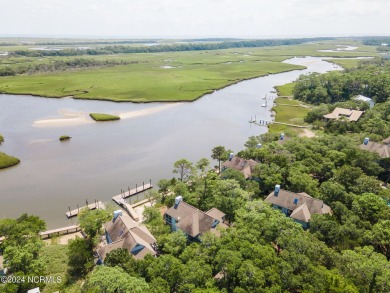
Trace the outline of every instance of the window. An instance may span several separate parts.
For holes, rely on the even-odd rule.
[[[294,204],[297,204],[298,203],[298,199],[296,197],[294,200]]]

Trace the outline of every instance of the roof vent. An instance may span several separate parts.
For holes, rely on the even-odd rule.
[[[176,197],[175,198],[175,207],[176,209],[179,204],[183,199],[183,197],[182,196],[178,196]]]
[[[229,161],[231,161],[234,156],[234,153],[233,152],[229,154]]]
[[[280,185],[275,185],[274,196],[276,196],[277,197],[279,193],[280,189]]]
[[[113,222],[115,222],[115,221],[118,217],[119,216],[123,216],[122,211],[123,210],[115,210],[114,213]]]
[[[281,133],[280,136],[280,140],[283,140],[284,138],[284,133]]]
[[[366,145],[368,144],[369,140],[369,139],[367,136],[364,140],[363,144]]]

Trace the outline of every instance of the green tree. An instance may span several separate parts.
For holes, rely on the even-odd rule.
[[[363,220],[369,221],[373,224],[377,222],[380,218],[383,212],[387,207],[386,202],[382,199],[374,194],[370,193],[366,193],[356,198],[355,199],[352,204],[352,211],[357,215]]]
[[[209,167],[210,163],[208,159],[206,158],[201,158],[196,164],[196,168],[202,172],[202,173],[205,172],[208,167]]]
[[[190,178],[193,173],[194,169],[191,162],[185,159],[180,159],[174,163],[174,168],[173,173],[179,174],[179,179],[181,182],[185,182],[186,181]]]
[[[99,292],[116,293],[120,292],[137,293],[143,293],[149,291],[149,286],[144,279],[132,277],[126,273],[123,269],[119,267],[97,266],[91,273],[88,277],[85,286],[87,288],[90,290],[96,290]]]
[[[221,169],[221,161],[223,161],[227,159],[228,157],[228,155],[224,146],[217,146],[212,149],[212,151],[211,158],[218,161],[218,170],[220,173]]]
[[[342,257],[339,266],[340,271],[358,287],[360,292],[377,293],[381,293],[390,292],[390,265],[385,256],[374,252],[372,247],[367,246],[362,248],[356,248],[354,251],[350,250],[346,250],[342,252]]]
[[[93,256],[91,247],[89,242],[85,239],[79,238],[75,238],[77,239],[71,240],[68,246],[68,263],[69,269],[68,267],[68,272],[70,276],[77,279],[82,278],[87,275],[87,274],[92,268],[94,264],[93,261]]]
[[[105,210],[101,209],[96,209],[94,210],[85,210],[81,212],[78,216],[78,218],[80,225],[81,229],[87,234],[90,239],[93,239],[99,232],[102,228],[103,223],[104,223],[111,219],[111,216],[109,212]]]
[[[105,265],[111,267],[119,267],[121,268],[127,273],[131,276],[135,276],[136,277],[138,276],[137,271],[137,267],[135,259],[132,257],[128,249],[124,248],[120,248],[112,251],[107,254],[105,259],[104,262]]]

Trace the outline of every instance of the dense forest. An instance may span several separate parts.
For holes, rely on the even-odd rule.
[[[195,43],[158,45],[152,46],[126,46],[120,45],[99,47],[87,49],[72,49],[39,51],[23,50],[18,50],[9,53],[12,56],[25,56],[32,57],[55,56],[66,56],[89,55],[119,54],[122,53],[148,53],[165,52],[186,51],[209,50],[214,50],[234,48],[259,47],[278,46],[300,44],[307,42],[314,41],[328,40],[332,38],[302,38],[298,39],[278,39],[256,40],[252,40],[232,41],[209,43],[211,42]]]
[[[81,217],[80,222],[88,237],[84,239],[76,239],[68,245],[68,267],[62,290],[82,279],[86,279],[81,292],[162,292],[390,292],[390,209],[387,205],[390,195],[389,191],[381,187],[378,178],[387,168],[377,155],[359,149],[354,137],[327,135],[316,138],[291,138],[282,145],[278,144],[278,135],[266,134],[248,139],[245,149],[237,154],[242,157],[254,159],[261,163],[255,169],[254,175],[259,181],[247,181],[241,172],[233,170],[223,171],[219,177],[205,157],[194,164],[185,159],[175,162],[173,171],[180,177],[158,182],[159,190],[148,194],[157,200],[156,206],[144,210],[145,222],[157,240],[160,254],[157,258],[147,256],[142,260],[134,260],[127,250],[116,250],[108,254],[104,266],[93,267],[93,248],[100,225],[111,216],[100,210],[87,212]],[[40,274],[46,269],[40,258],[41,245],[36,233],[44,228],[44,223],[35,217],[25,215],[16,220],[0,219],[0,234],[7,237],[2,247],[7,265],[15,275]],[[200,243],[188,243],[182,231],[171,233],[161,217],[159,207],[173,205],[176,194],[181,194],[186,202],[204,211],[214,207],[224,212],[231,226],[219,236],[205,232]],[[288,190],[307,193],[328,203],[333,211],[333,215],[317,215],[312,218],[310,229],[306,231],[298,224],[262,200],[272,191],[276,183]],[[225,160],[230,151],[220,145],[212,150],[211,158]],[[6,284],[6,292],[22,292],[26,287]],[[117,288],[111,284],[115,279]],[[257,148],[259,141],[264,146]],[[29,256],[21,259],[20,254]]]

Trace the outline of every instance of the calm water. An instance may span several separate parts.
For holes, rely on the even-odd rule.
[[[27,96],[0,95],[0,132],[5,136],[5,142],[0,147],[0,151],[13,155],[21,159],[21,165],[0,171],[0,217],[16,217],[24,212],[41,216],[51,228],[73,223],[64,216],[69,206],[76,209],[76,204],[84,205],[86,197],[90,202],[97,200],[108,201],[122,190],[150,180],[154,183],[163,178],[172,178],[172,165],[177,159],[186,158],[194,162],[203,157],[210,158],[211,150],[214,146],[223,145],[235,151],[239,151],[248,137],[266,132],[266,128],[249,124],[248,120],[256,115],[258,119],[270,120],[270,101],[267,108],[260,107],[266,94],[272,96],[273,86],[293,81],[301,74],[314,71],[319,72],[341,69],[318,58],[291,58],[288,63],[304,65],[309,69],[272,75],[242,82],[210,94],[193,103],[180,103],[173,106],[159,103],[139,104],[76,100],[70,98],[52,99]],[[84,119],[85,124],[51,124],[37,121],[55,118],[63,118],[63,113],[91,113],[89,112],[118,113],[131,112],[129,116],[139,113],[135,117],[113,122],[97,123]],[[65,134],[72,136],[71,141],[62,143],[58,141],[59,136]]]

